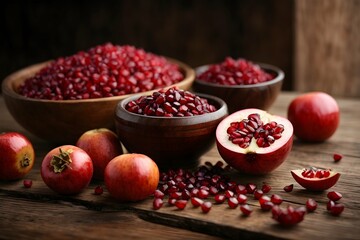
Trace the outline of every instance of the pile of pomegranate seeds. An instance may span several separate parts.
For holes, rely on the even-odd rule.
[[[250,144],[252,139],[255,138],[256,140],[256,144],[260,147],[268,147],[278,139],[282,137],[282,133],[284,130],[284,126],[273,121],[268,123],[264,124],[260,118],[260,114],[254,113],[249,115],[247,119],[244,119],[239,122],[232,122],[227,130],[228,135],[231,142],[238,145],[242,148],[247,148]]]
[[[197,78],[204,81],[224,85],[244,85],[255,84],[268,81],[273,79],[275,77],[261,69],[260,66],[244,59],[238,59],[236,60],[228,56],[222,63],[210,65],[208,69],[204,72],[200,74]]]
[[[183,80],[184,76],[179,70],[178,66],[167,61],[164,57],[145,52],[143,49],[138,49],[132,46],[119,46],[108,43],[91,48],[87,51],[81,51],[76,54],[71,56],[58,58],[42,69],[34,76],[26,80],[24,84],[19,87],[18,93],[30,98],[57,100],[67,100],[96,98],[116,96],[146,91],[160,88],[168,86]]]
[[[142,96],[137,99],[126,104],[125,109],[130,112],[138,114],[151,116],[172,117],[179,117],[199,115],[216,111],[216,107],[208,103],[207,99],[198,96],[188,91],[183,90],[173,87],[166,90],[163,89],[155,92],[151,95],[147,96]]]
[[[291,226],[303,221],[304,217],[306,213],[306,208],[302,206],[297,208],[296,209],[291,206],[289,206],[286,208],[282,208],[276,205],[272,209],[272,217],[282,225],[287,226]]]

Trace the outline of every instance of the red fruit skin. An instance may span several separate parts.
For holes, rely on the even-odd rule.
[[[15,132],[9,132],[0,134],[0,180],[15,180],[23,178],[27,174],[28,174],[33,167],[35,160],[35,153],[32,145],[30,141],[23,135],[19,133]],[[24,162],[26,156],[27,160]],[[22,162],[26,164],[23,166]]]
[[[90,130],[82,134],[77,141],[76,146],[86,151],[91,158],[93,162],[94,171],[93,176],[94,179],[103,180],[104,176],[104,171],[108,163],[115,157],[123,153],[121,145],[118,139],[116,134],[112,131],[105,128],[96,129]]]
[[[301,175],[302,170],[292,170],[291,173],[294,179],[303,187],[308,190],[313,191],[322,191],[330,188],[335,185],[338,180],[339,179],[341,174],[339,173],[333,173],[327,178],[320,178],[322,179],[316,178],[306,178]]]
[[[159,171],[158,167],[154,161],[146,155],[133,153],[135,154],[123,154],[116,157],[110,161],[105,169],[104,181],[109,193],[116,199],[123,202],[133,202],[143,200],[153,194],[157,187],[159,182]]]
[[[296,97],[290,104],[288,108],[288,118],[293,125],[294,129],[294,135],[303,141],[314,142],[321,142],[331,137],[335,132],[339,124],[340,114],[338,105],[334,98],[327,94],[322,92],[310,92]]]
[[[257,175],[261,175],[266,174],[274,170],[282,164],[285,160],[289,154],[292,147],[293,141],[293,136],[282,147],[273,152],[268,153],[264,154],[257,153],[255,154],[251,153],[245,154],[240,154],[223,147],[216,139],[216,141],[219,153],[226,161],[230,165],[234,168],[242,172],[249,174]]]
[[[47,153],[42,162],[41,169],[41,175],[43,180],[48,187],[54,191],[60,194],[65,195],[72,195],[80,193],[82,190],[88,186],[91,180],[93,173],[93,166],[92,161],[89,155],[83,150],[75,146],[71,145],[64,145],[53,149]],[[62,151],[72,150],[70,157],[73,161],[60,173],[54,172],[54,167],[50,165],[51,160],[54,155],[59,155],[60,151],[60,147]]]

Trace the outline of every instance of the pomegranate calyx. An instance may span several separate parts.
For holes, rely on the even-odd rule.
[[[24,168],[28,167],[30,165],[31,159],[28,155],[29,154],[24,154],[24,155],[20,162],[21,167]]]
[[[52,160],[51,158],[50,164],[53,168],[53,171],[56,173],[60,173],[67,167],[71,167],[69,166],[72,161],[70,154],[73,152],[72,149],[67,149],[69,150],[63,151],[60,147],[59,149],[59,155],[53,155]]]

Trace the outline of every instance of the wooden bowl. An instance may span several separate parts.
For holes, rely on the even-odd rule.
[[[116,106],[118,102],[134,94],[103,98],[80,100],[45,100],[28,98],[18,94],[16,90],[18,86],[49,63],[47,61],[42,63],[36,64],[20,70],[12,74],[5,78],[2,84],[2,91],[6,105],[9,111],[14,118],[20,125],[31,133],[41,138],[52,142],[61,143],[75,143],[79,136],[86,131],[91,129],[103,127],[111,129],[115,129],[114,122],[114,114]],[[174,59],[168,59],[169,61],[177,64],[184,75],[184,80],[173,85],[185,90],[190,88],[195,77],[195,71],[187,65]],[[155,90],[141,93],[147,95]]]
[[[207,99],[209,103],[213,104],[218,110],[214,112],[190,117],[164,117],[148,116],[131,113],[124,108],[129,101],[137,99],[140,96],[132,96],[120,102],[117,107],[115,120],[116,130],[120,140],[129,152],[146,154],[154,160],[160,168],[189,167],[197,164],[198,158],[212,147],[215,142],[215,133],[218,123],[228,114],[227,105],[223,100],[213,96],[202,94],[195,94],[201,97]]]
[[[275,101],[281,90],[283,79],[284,81],[284,72],[278,68],[274,66],[268,64],[256,63],[264,70],[270,73],[275,75],[275,78],[269,81],[261,83],[249,85],[233,85],[231,86],[205,82],[196,78],[193,84],[194,91],[207,94],[216,96],[222,99],[227,103],[230,113],[243,109],[250,108],[256,108],[264,110],[268,110],[273,103]],[[196,67],[195,71],[197,76],[208,69],[209,65]]]

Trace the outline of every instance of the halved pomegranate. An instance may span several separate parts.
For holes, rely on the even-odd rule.
[[[340,173],[330,170],[332,169],[327,169],[312,167],[304,169],[292,170],[291,173],[294,179],[303,187],[308,190],[315,191],[322,191],[330,188],[334,185],[335,185],[338,180],[340,176]]]
[[[270,172],[277,168],[287,157],[291,149],[293,141],[293,126],[287,119],[279,116],[272,115],[262,110],[256,109],[245,109],[236,112],[223,119],[218,126],[216,132],[216,138],[217,148],[222,158],[231,166],[241,172],[251,174],[265,174]]]

